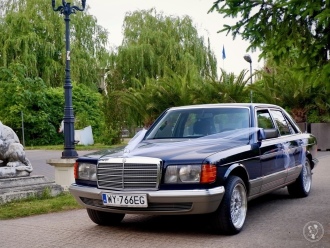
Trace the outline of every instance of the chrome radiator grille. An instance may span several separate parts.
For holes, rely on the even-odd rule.
[[[149,158],[142,158],[119,158],[111,159],[99,162],[97,170],[97,175],[98,187],[103,189],[124,190],[138,190],[151,189],[155,190],[158,188],[161,172],[161,162],[159,159]]]

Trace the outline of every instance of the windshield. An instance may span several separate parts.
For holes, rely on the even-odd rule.
[[[243,107],[214,107],[210,108],[204,108],[170,109],[156,124],[148,133],[146,140],[155,139],[187,139],[198,138],[216,134],[225,133],[236,131],[239,129],[245,129],[250,127],[249,108]],[[225,137],[225,134],[220,136]]]

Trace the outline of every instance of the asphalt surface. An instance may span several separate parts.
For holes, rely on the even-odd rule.
[[[51,181],[55,181],[55,171],[54,167],[45,162],[49,159],[57,159],[61,158],[62,154],[62,151],[54,150],[26,150],[25,153],[26,153],[26,157],[29,159],[33,166],[33,170],[31,174],[32,175],[42,175],[46,177]],[[80,156],[93,152],[95,151],[77,151],[79,157]]]
[[[52,248],[123,247],[127,248],[134,247],[149,248],[194,247],[202,248],[212,247],[243,248],[276,247],[303,248],[315,247],[330,248],[330,152],[319,152],[319,163],[313,174],[312,190],[308,198],[296,199],[290,198],[285,188],[249,202],[246,223],[242,232],[234,236],[227,236],[212,234],[203,216],[160,216],[126,215],[120,226],[114,227],[98,226],[89,219],[84,209],[0,221],[0,248],[13,248],[17,247],[26,248],[48,247]],[[54,177],[50,167],[45,163],[46,159],[61,157],[61,152],[51,151],[27,151],[27,156],[34,166],[34,175],[42,173],[50,178]],[[317,229],[316,237],[308,236],[312,232],[308,232],[316,223]],[[89,152],[81,152],[80,155]]]

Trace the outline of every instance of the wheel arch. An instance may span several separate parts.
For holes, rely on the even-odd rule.
[[[314,160],[311,153],[310,152],[306,152],[306,157],[308,160],[310,164],[311,168],[312,169],[313,169],[315,165]]]
[[[245,167],[245,166],[239,163],[234,163],[236,164],[232,164],[227,170],[224,176],[224,180],[227,181],[230,175],[231,177],[232,175],[240,177],[243,181],[245,185],[247,192],[248,196],[249,195],[250,187],[249,180],[249,176]]]

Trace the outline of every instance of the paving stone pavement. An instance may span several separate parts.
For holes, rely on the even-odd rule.
[[[15,219],[0,221],[0,248],[61,248],[120,247],[163,248],[179,247],[185,248],[232,247],[239,248],[260,247],[271,248],[275,247],[330,248],[330,152],[319,152],[320,162],[314,173],[313,188],[310,196],[302,199],[290,199],[285,189],[250,202],[246,225],[240,234],[233,236],[211,235],[200,217],[174,216],[151,216],[127,215],[119,227],[104,227],[96,225],[89,219],[84,209],[60,212]],[[320,241],[312,243],[304,238],[303,233],[304,225],[310,221],[317,221],[323,224],[324,236]]]

